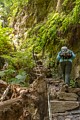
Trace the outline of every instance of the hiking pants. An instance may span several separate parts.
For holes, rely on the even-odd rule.
[[[64,61],[59,64],[61,64],[62,74],[63,72],[63,77],[65,84],[68,84],[69,86],[70,82],[70,77],[72,66],[72,62],[68,61]]]

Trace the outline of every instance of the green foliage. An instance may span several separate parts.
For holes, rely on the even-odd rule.
[[[26,44],[31,44],[27,47],[31,46],[29,47],[34,46],[35,46],[37,52],[39,52],[43,50],[45,48],[49,49],[50,52],[50,48],[53,49],[53,46],[56,44],[57,36],[58,29],[61,25],[61,23],[64,17],[64,14],[62,19],[62,13],[60,16],[58,13],[54,13],[56,14],[50,16],[49,14],[49,19],[44,23],[40,24],[42,23],[36,25],[35,27],[28,32],[28,37],[26,41]]]
[[[67,36],[69,27],[74,25],[75,26],[78,24],[80,24],[80,0],[64,0],[62,7],[62,12],[60,13],[53,12],[48,14],[47,18],[44,22],[38,23],[34,26],[28,30],[26,30],[27,36],[26,41],[25,39],[23,43],[21,46],[21,51],[16,52],[12,52],[13,50],[10,39],[9,40],[9,35],[11,31],[9,28],[3,27],[5,28],[0,27],[0,54],[3,55],[5,59],[8,61],[9,65],[8,69],[3,71],[0,71],[0,76],[5,80],[11,83],[17,83],[22,85],[26,85],[25,83],[28,83],[29,77],[29,75],[27,71],[25,71],[26,67],[28,70],[32,68],[35,64],[32,57],[33,50],[35,47],[35,52],[41,54],[44,52],[45,52],[45,56],[44,56],[48,64],[49,64],[53,65],[55,60],[52,60],[56,58],[55,55],[56,57],[57,52],[61,46],[68,42],[68,39],[66,39],[70,37]],[[13,21],[16,22],[18,17],[18,21],[20,19],[21,15],[21,13],[26,14],[25,6],[27,6],[28,0],[1,0],[0,2],[4,4],[2,5],[1,3],[2,10],[0,11],[0,15],[4,17],[1,18],[1,20],[8,20],[9,24],[13,22]],[[4,55],[2,54],[10,54],[8,55]],[[23,69],[21,72],[19,71],[22,69]],[[74,85],[73,83],[70,84]],[[2,26],[2,21],[1,24]],[[15,24],[14,22],[13,24]],[[71,32],[70,30],[69,32]],[[27,79],[27,82],[26,81]]]
[[[27,71],[22,70],[18,71],[20,72],[16,74],[18,75],[14,74],[16,73],[16,70],[11,69],[7,69],[9,70],[0,71],[0,77],[8,83],[15,84],[20,84],[22,86],[28,86],[29,82],[29,75],[25,72]],[[15,75],[15,76],[14,77],[14,75]]]
[[[66,31],[72,22],[72,20],[73,20],[71,15],[67,15],[65,19],[63,20],[61,28],[63,31]]]
[[[63,5],[62,3],[62,8],[66,15],[70,13],[71,12],[75,5],[75,0],[64,0]]]
[[[74,0],[68,1],[70,0],[64,0],[63,5],[65,7],[67,7],[66,12],[64,9],[63,12],[59,14],[60,13],[56,13],[54,12],[50,14],[49,15],[47,21],[46,21],[43,23],[36,24],[36,26],[31,29],[28,33],[28,37],[25,43],[27,44],[26,47],[31,48],[29,49],[33,49],[34,46],[36,46],[36,50],[40,51],[39,52],[43,50],[45,46],[47,49],[50,48],[50,46],[54,46],[60,39],[59,33],[63,33],[64,34],[66,32],[70,25],[76,23],[76,24],[80,22],[79,16],[80,6],[80,1],[78,0]],[[10,12],[9,17],[8,19],[12,20],[16,15],[19,15],[22,10],[24,6],[28,3],[28,0],[5,0],[7,1],[3,2],[5,6],[5,8],[10,8],[8,9],[12,12]],[[70,9],[70,10],[68,13],[67,11]],[[60,38],[63,39],[65,38]],[[23,45],[24,46],[25,48],[25,45]],[[25,3],[25,5],[23,4]],[[49,47],[48,46],[49,44]],[[32,45],[32,48],[31,47]]]
[[[26,49],[32,51],[35,46],[35,51],[41,54],[42,51],[42,54],[45,50],[45,55],[47,52],[47,56],[50,57],[50,54],[53,59],[56,59],[56,55],[58,50],[59,50],[61,46],[67,44],[68,42],[68,32],[70,33],[73,31],[68,31],[68,30],[71,26],[75,26],[80,23],[80,18],[79,20],[80,14],[79,15],[80,7],[80,1],[78,0],[74,0],[68,1],[70,0],[64,0],[62,8],[63,7],[65,7],[61,9],[64,10],[60,13],[56,13],[56,12],[49,13],[48,17],[47,15],[47,20],[44,22],[39,23],[34,26],[34,27],[29,29],[27,32],[27,38],[23,44],[23,48],[27,47],[26,48]],[[49,60],[50,62],[50,59]]]
[[[12,47],[11,42],[9,38],[10,30],[9,28],[4,28],[0,27],[0,54],[8,54],[11,50],[12,52]]]
[[[0,76],[1,78],[5,76],[5,71],[0,71]]]
[[[30,53],[27,52],[29,51],[23,51],[25,52],[19,51],[21,52],[10,53],[9,57],[8,55],[3,55],[3,56],[6,60],[8,63],[8,68],[6,70],[2,71],[0,71],[0,75],[1,79],[2,79],[7,82],[13,84],[20,84],[22,86],[28,86],[29,84],[29,70],[34,66],[34,62]]]
[[[25,5],[26,6],[28,2],[28,0],[0,0],[0,6],[2,10],[0,10],[0,15],[2,16],[2,20],[5,21],[6,20],[5,24],[7,25],[5,26],[8,26],[8,24],[12,23],[12,22],[18,14],[20,15],[21,10],[22,12],[22,7],[23,9]],[[6,23],[6,22],[7,22],[8,23]]]
[[[70,0],[64,0],[63,5],[64,6],[66,6],[69,1]]]
[[[12,74],[14,74],[15,72],[16,71],[10,68],[8,70],[0,71],[0,75],[1,79],[2,79],[7,82],[9,82],[9,80],[12,76]]]
[[[21,69],[23,67],[24,68],[29,67],[27,68],[32,68],[34,66],[34,62],[32,56],[32,51],[30,52],[31,51],[26,51],[24,48],[24,51],[12,52],[11,51],[10,55],[3,55],[3,56],[9,64],[10,69],[12,65],[14,69]],[[30,50],[30,49],[29,48],[29,50]]]
[[[74,24],[77,23],[75,24],[80,23],[80,13],[79,15],[80,11],[80,1],[78,0],[76,0],[76,5],[73,10],[73,20]]]
[[[32,67],[33,69],[34,63],[34,62],[32,58],[32,53],[29,52],[31,51],[27,51],[26,50],[22,51],[14,52],[10,53],[10,55],[2,55],[6,60],[8,63],[8,68],[6,70],[2,71],[0,71],[0,75],[1,79],[2,79],[8,82],[9,83],[11,83],[14,84],[12,83],[19,84],[22,86],[28,86],[29,82],[29,72]]]
[[[15,76],[15,78],[11,78],[10,81],[11,84],[20,84],[22,86],[28,86],[29,80],[29,75],[25,73],[27,72],[22,70],[21,70],[18,75]]]
[[[70,80],[70,85],[71,87],[75,87],[75,80]]]

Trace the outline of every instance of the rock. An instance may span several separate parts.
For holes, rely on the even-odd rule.
[[[64,112],[65,112],[69,110],[72,110],[79,107],[79,102],[73,101],[58,101],[54,100],[49,102],[51,102],[51,109],[53,113],[56,113],[61,112],[59,113]]]
[[[62,92],[58,92],[57,95],[58,99],[62,100],[75,101],[78,99],[78,95],[77,95],[74,93],[70,93]]]

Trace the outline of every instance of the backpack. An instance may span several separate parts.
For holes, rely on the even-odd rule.
[[[68,49],[66,50],[63,51],[63,49],[60,53],[60,57],[62,57],[64,59],[70,59],[72,56],[72,52]]]

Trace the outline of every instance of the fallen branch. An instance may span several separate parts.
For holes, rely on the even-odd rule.
[[[8,85],[8,86],[4,92],[0,99],[0,101],[4,101],[8,93],[9,93],[10,85]]]

